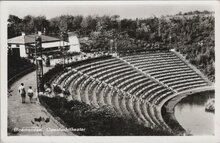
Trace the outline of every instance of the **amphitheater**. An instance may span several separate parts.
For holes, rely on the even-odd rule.
[[[105,55],[87,59],[76,62],[70,66],[69,66],[67,71],[60,73],[53,77],[52,82],[69,89],[74,99],[85,103],[91,106],[98,107],[105,105],[111,106],[121,115],[125,117],[134,119],[145,126],[151,128],[172,131],[169,125],[165,121],[162,116],[161,110],[165,103],[175,97],[183,98],[186,95],[207,90],[214,90],[213,83],[208,80],[202,73],[184,59],[180,54],[173,50],[163,50],[165,51],[145,52],[131,54]],[[167,110],[172,112],[173,108]],[[173,107],[175,106],[176,102],[174,103]]]

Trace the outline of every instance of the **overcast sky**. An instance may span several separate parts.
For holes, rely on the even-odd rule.
[[[58,16],[65,14],[76,15],[100,15],[100,16],[105,14],[108,15],[113,15],[115,14],[120,15],[121,18],[142,18],[149,17],[154,15],[157,16],[175,14],[181,11],[184,12],[192,11],[197,10],[203,11],[204,10],[214,11],[214,9],[213,4],[205,3],[201,2],[191,3],[187,2],[175,4],[173,3],[165,3],[161,4],[155,3],[128,2],[124,2],[120,3],[116,2],[109,2],[105,3],[101,2],[94,3],[88,2],[77,2],[79,3],[65,2],[60,3],[58,2],[45,2],[45,3],[41,1],[42,2],[28,3],[11,3],[9,7],[8,8],[8,14],[16,15],[17,16],[21,18],[29,14],[30,15],[38,16],[40,15],[44,15],[49,19],[53,17]]]

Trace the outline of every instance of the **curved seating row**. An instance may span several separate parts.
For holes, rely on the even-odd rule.
[[[149,75],[165,85],[171,89],[172,89],[177,92],[201,86],[205,86],[209,84],[192,69],[174,53],[172,52],[159,52],[157,53],[143,53],[130,56],[122,56],[123,59],[141,71],[148,74]]]
[[[162,100],[176,92],[178,92],[197,87],[206,86],[207,84],[198,74],[171,52],[159,52],[157,53],[144,53],[128,56],[122,56],[123,60],[119,58],[111,57],[104,59],[98,59],[91,62],[76,65],[55,79],[54,82],[63,86],[69,89],[74,99],[84,102],[89,105],[96,107],[106,106],[104,105],[112,106],[119,115],[136,120],[138,122],[146,126],[157,129],[169,129],[162,117],[160,109],[157,106]]]
[[[88,104],[92,106],[98,107],[106,105],[110,105],[121,115],[125,116],[125,117],[134,119],[148,127],[155,128],[168,128],[165,123],[160,124],[161,121],[155,117],[151,117],[151,114],[154,115],[154,106],[151,105],[155,103],[145,102],[140,102],[138,98],[134,93],[137,93],[143,86],[146,91],[148,86],[149,92],[142,92],[138,94],[140,97],[145,96],[150,96],[152,91],[153,95],[157,94],[156,92],[156,88],[151,91],[149,90],[153,87],[157,87],[164,88],[158,83],[157,83],[141,73],[140,73],[125,63],[123,64],[117,64],[120,63],[124,63],[115,58],[113,59],[104,60],[110,62],[114,61],[112,67],[109,66],[112,64],[108,64],[104,62],[100,62],[96,61],[96,64],[93,64],[94,68],[90,66],[85,66],[81,65],[64,73],[60,77],[55,80],[56,83],[68,88],[73,96],[74,99],[79,100]],[[105,70],[107,66],[108,70]],[[151,113],[147,112],[151,111]]]

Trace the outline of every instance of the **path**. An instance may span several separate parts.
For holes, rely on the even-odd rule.
[[[26,92],[28,88],[28,86],[32,86],[32,87],[35,92],[36,88],[36,71],[35,71],[28,74],[21,78],[17,81],[11,86],[12,91],[12,95],[8,99],[8,125],[11,130],[13,130],[20,129],[18,130],[20,131],[15,134],[8,133],[10,134],[8,135],[15,135],[42,136],[52,136],[50,135],[57,136],[75,135],[70,132],[67,132],[61,131],[58,129],[65,129],[65,127],[58,122],[48,113],[44,107],[38,104],[31,104],[27,95],[26,99],[26,103],[24,104],[21,103],[21,97],[18,92],[18,88],[21,82],[22,83],[23,82],[25,86]],[[39,127],[35,124],[36,122],[34,124],[30,121],[34,121],[34,118],[39,118],[40,116],[46,118],[50,118],[49,122],[44,124],[43,127],[46,130],[40,131],[39,132]],[[44,72],[48,71],[49,69],[50,68],[44,67]],[[47,130],[48,129],[57,129],[59,130],[57,131]]]

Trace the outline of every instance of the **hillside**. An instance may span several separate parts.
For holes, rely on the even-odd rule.
[[[182,54],[194,65],[204,73],[211,81],[215,82],[215,45],[214,24],[215,22],[214,13],[206,11],[201,12],[197,11],[184,13],[179,13],[175,15],[158,17],[153,17],[141,19],[120,19],[120,15],[107,16],[109,15],[99,16],[86,16],[88,17],[80,16],[64,15],[50,19],[48,19],[44,16],[34,16],[28,15],[22,18],[12,15],[9,16],[8,23],[8,38],[14,37],[20,35],[23,30],[27,34],[35,33],[36,31],[41,31],[47,35],[63,38],[61,33],[66,33],[69,31],[75,31],[79,37],[88,37],[88,40],[84,40],[81,48],[84,52],[111,51],[125,51],[132,52],[137,49],[141,49],[142,50],[158,48],[159,43],[165,45],[165,47],[174,48]]]

